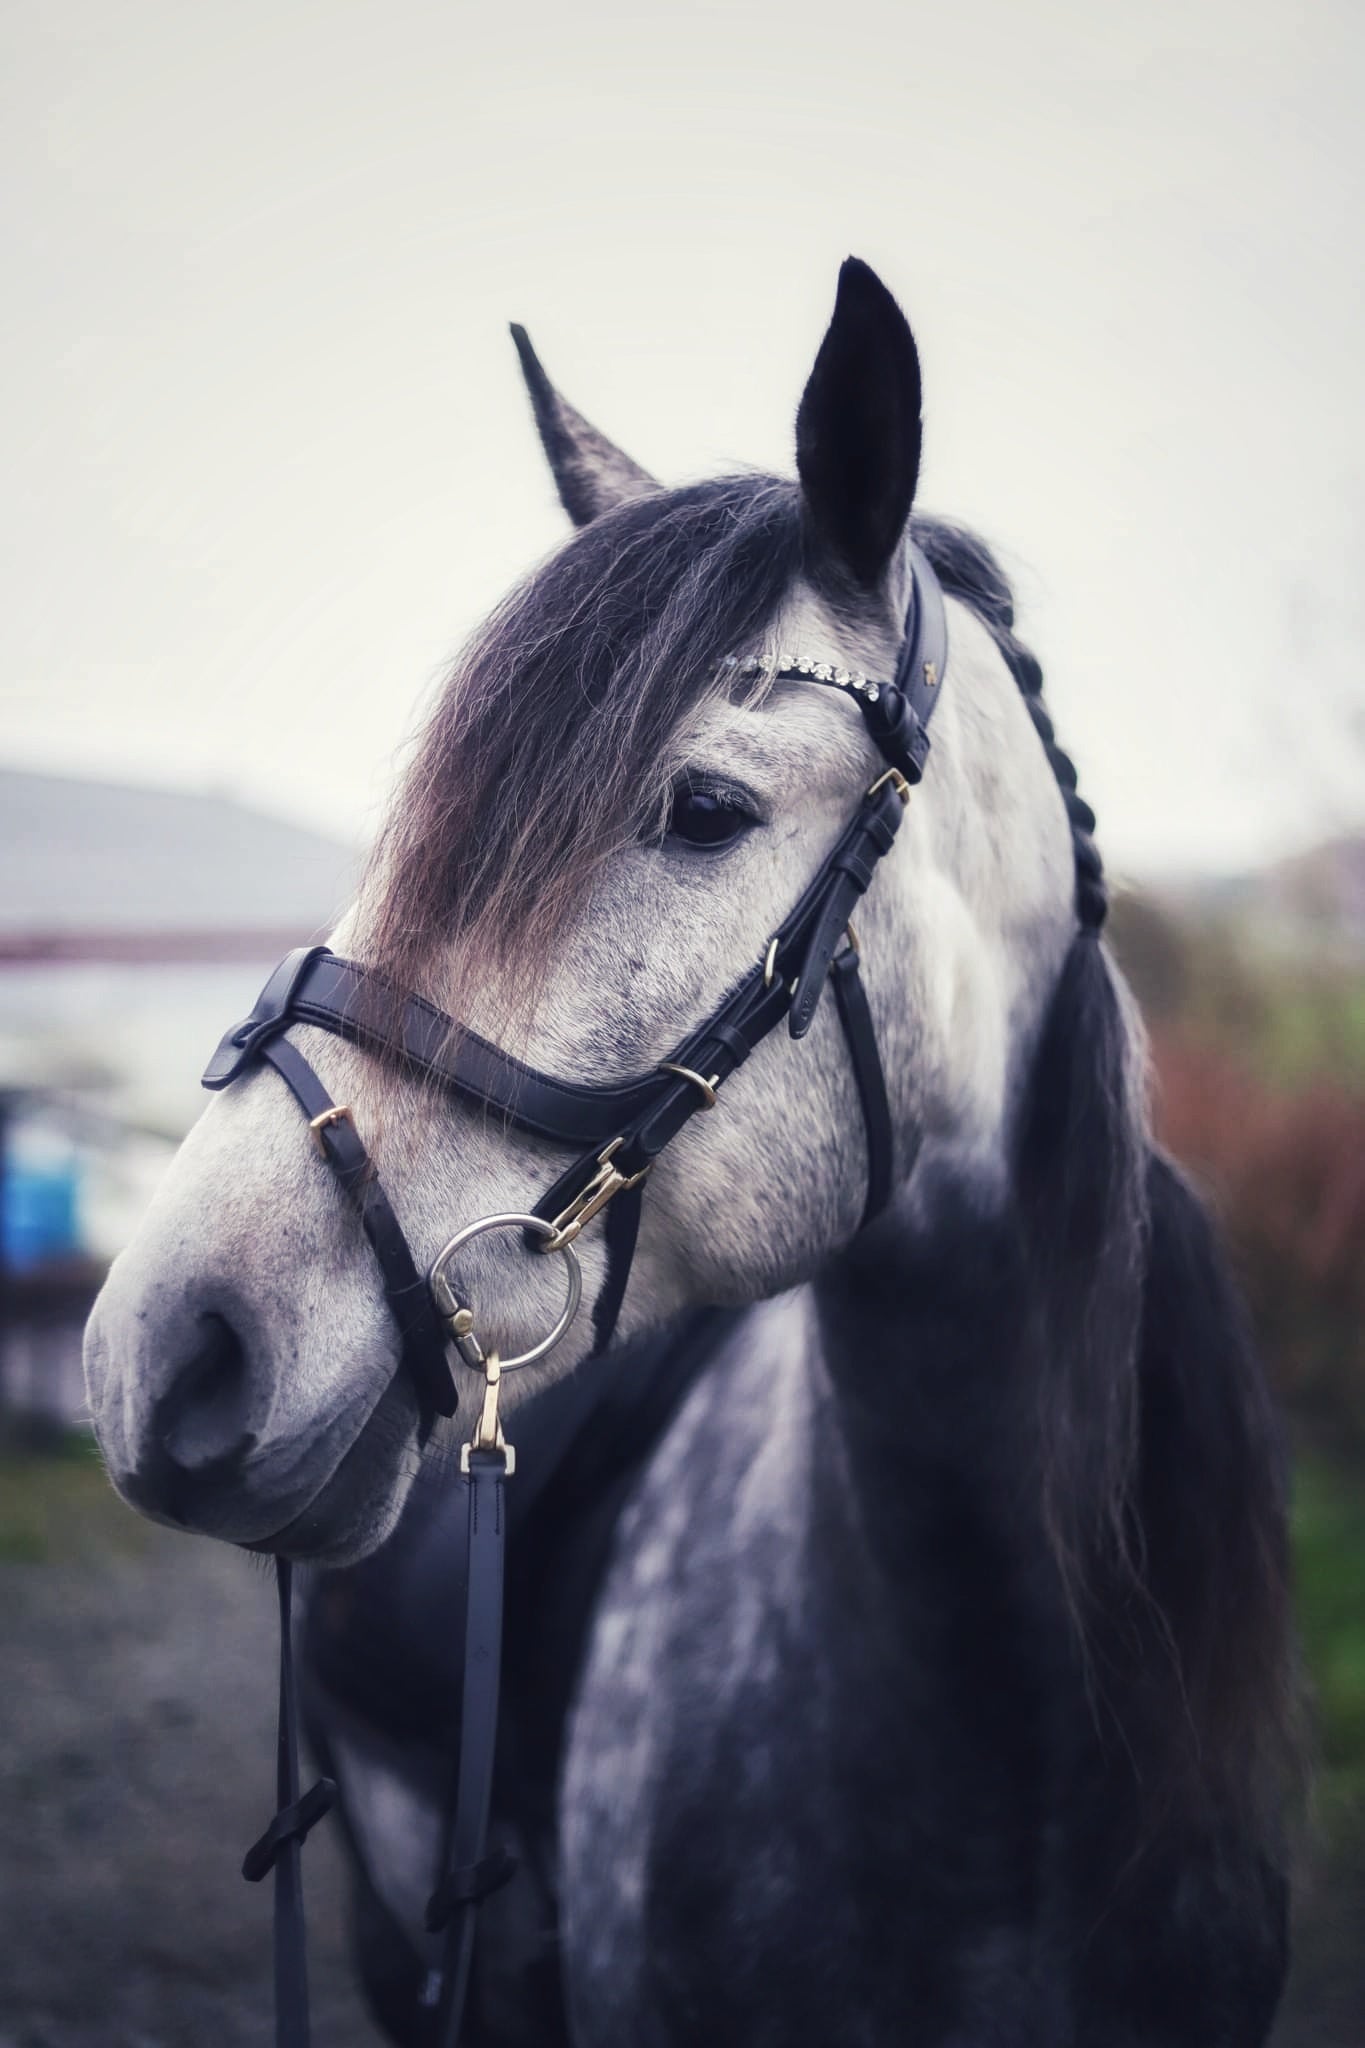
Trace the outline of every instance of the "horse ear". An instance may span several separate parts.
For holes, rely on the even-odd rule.
[[[514,323],[510,327],[532,403],[536,423],[563,505],[576,526],[581,527],[623,502],[660,489],[660,485],[579,414],[552,386],[523,327]]]
[[[905,530],[917,481],[921,447],[921,384],[918,356],[909,324],[891,294],[865,262],[849,257],[841,267],[833,315],[800,404],[796,426],[797,465],[810,525],[820,543],[862,587],[877,586]]]

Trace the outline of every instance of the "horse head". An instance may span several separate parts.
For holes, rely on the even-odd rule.
[[[556,393],[522,331],[514,329],[542,440],[575,533],[500,605],[455,664],[399,788],[358,898],[331,942],[390,987],[413,992],[538,1072],[598,1088],[649,1074],[754,970],[885,764],[845,691],[815,686],[815,676],[892,677],[912,588],[911,527],[944,570],[951,665],[934,718],[932,763],[858,910],[857,945],[889,1098],[895,1203],[912,1205],[945,1176],[989,1203],[1007,1178],[1023,1081],[1077,926],[1076,811],[990,620],[952,595],[960,535],[911,520],[921,453],[920,369],[908,322],[871,270],[850,260],[796,418],[796,482],[745,474],[675,490],[661,487]],[[393,1529],[423,1450],[424,1420],[370,1247],[275,1073],[260,1066],[211,1100],[103,1290],[89,1326],[87,1370],[94,1424],[115,1486],[144,1513],[254,1547],[341,1562],[362,1556]],[[822,999],[803,1038],[772,1031],[728,1082],[714,1114],[693,1116],[653,1167],[617,1337],[626,1340],[698,1303],[749,1303],[802,1282],[856,1235],[862,1222],[868,1164],[857,1087],[832,1001]],[[289,1034],[361,1132],[420,1267],[470,1221],[526,1210],[567,1165],[562,1147],[306,1022]],[[485,1342],[509,1356],[531,1346],[560,1311],[561,1267],[503,1231],[464,1244],[457,1274]],[[584,1313],[552,1355],[510,1384],[504,1406],[586,1362],[595,1340]],[[601,1296],[607,1256],[600,1224],[577,1239],[586,1300]]]

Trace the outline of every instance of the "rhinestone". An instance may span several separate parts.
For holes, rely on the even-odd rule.
[[[808,659],[803,659],[795,665],[801,674],[811,677],[814,673],[814,665],[812,661]]]
[[[880,691],[877,685],[873,683],[866,683],[865,688],[867,697],[870,702],[877,702],[880,695]]]
[[[852,672],[844,668],[836,668],[834,675],[834,682],[843,687],[848,687],[856,684],[856,679]]]
[[[784,652],[781,657],[780,662],[780,666],[784,669],[790,669],[797,667],[797,659],[794,653],[790,652]]]

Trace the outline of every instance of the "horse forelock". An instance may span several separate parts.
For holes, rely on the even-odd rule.
[[[462,973],[498,975],[510,987],[528,989],[558,934],[581,906],[599,869],[630,838],[665,815],[670,773],[667,742],[679,723],[708,699],[735,687],[724,657],[754,644],[770,625],[800,569],[801,525],[798,487],[766,476],[743,476],[638,498],[584,527],[508,596],[458,659],[419,738],[378,842],[362,896],[361,930],[367,960],[395,988],[421,988],[436,955],[455,947]]]
[[[638,498],[589,523],[508,595],[457,658],[420,733],[376,844],[362,894],[359,930],[367,961],[396,989],[422,989],[439,954],[455,946],[462,971],[530,983],[558,931],[586,899],[594,876],[627,839],[665,813],[670,770],[667,741],[680,721],[735,684],[722,667],[725,656],[760,645],[804,568],[808,544],[798,485],[765,475],[742,475]],[[985,543],[955,525],[917,517],[912,528],[948,591],[981,617],[1011,661],[1013,608],[1009,585]]]

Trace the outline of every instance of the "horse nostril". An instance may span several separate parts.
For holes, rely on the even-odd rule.
[[[183,1368],[161,1405],[160,1444],[173,1462],[187,1471],[243,1457],[253,1446],[256,1438],[246,1427],[250,1398],[250,1381],[245,1348],[235,1330],[220,1314],[206,1313],[198,1319],[203,1327],[202,1342]]]

